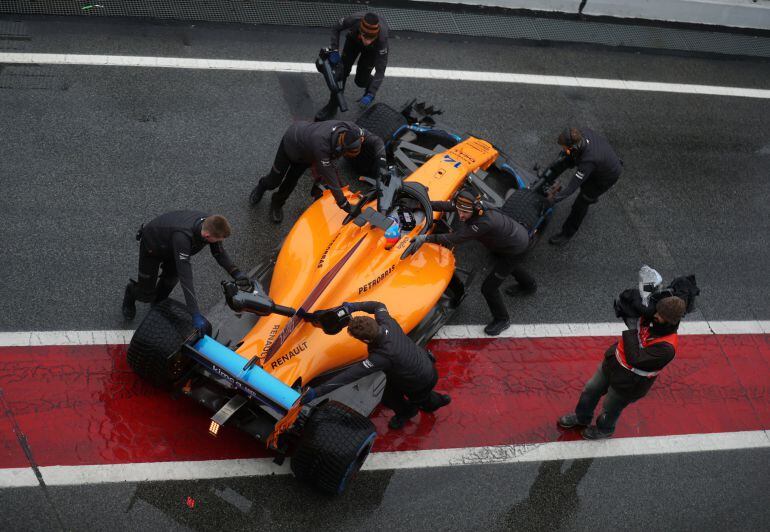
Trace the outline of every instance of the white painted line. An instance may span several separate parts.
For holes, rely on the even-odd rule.
[[[770,448],[770,437],[766,430],[741,432],[613,439],[601,441],[575,441],[433,450],[373,453],[364,464],[363,470],[417,469],[435,467],[501,464],[594,458]],[[186,480],[262,476],[276,474],[285,475],[290,473],[288,462],[281,466],[276,465],[271,458],[252,459],[121,464],[113,465],[61,466],[40,467],[39,470],[46,485],[74,485],[129,482]],[[38,481],[30,469],[0,469],[0,488],[36,486]]]
[[[101,331],[48,331],[0,332],[0,347],[17,346],[21,347],[91,345],[119,345],[129,343],[134,330],[105,330]],[[530,338],[619,336],[625,328],[622,322],[607,322],[601,323],[515,324],[496,338]],[[679,334],[686,335],[731,334],[770,334],[770,321],[717,321],[713,322],[701,321],[685,322],[680,325]],[[484,325],[450,325],[442,327],[434,337],[436,339],[467,339],[490,338],[483,331]]]
[[[187,480],[252,476],[264,476],[274,474],[290,474],[288,462],[279,467],[270,457],[261,459],[213,460],[207,461],[143,463],[79,466],[52,466],[38,468],[46,485],[71,485],[94,484],[114,482],[132,482],[174,480]],[[0,479],[4,471],[0,469]]]
[[[0,469],[0,489],[7,488],[29,487],[38,486],[39,482],[34,472],[31,468],[13,468],[11,469]]]
[[[619,336],[626,328],[622,322],[607,322],[605,323],[572,323],[550,324],[514,324],[507,330],[500,334],[497,338],[529,338]],[[767,334],[770,330],[770,321],[719,321],[715,322],[701,321],[688,322],[683,320],[679,329],[679,334],[684,335],[733,334]],[[483,331],[484,325],[448,325],[439,330],[434,339],[466,339],[489,338]]]
[[[554,86],[705,95],[770,99],[770,89],[765,89],[627,80],[495,72],[415,68],[391,66],[387,71],[389,77],[519,84],[528,84]],[[309,73],[317,73],[314,63],[308,63],[162,57],[62,54],[37,54],[0,52],[0,64],[38,64],[139,67],[250,71]]]
[[[101,331],[39,331],[17,332],[0,332],[0,347],[9,346],[22,346],[27,347],[56,345],[57,346],[90,345],[119,345],[129,343],[134,331],[130,330],[105,330]]]

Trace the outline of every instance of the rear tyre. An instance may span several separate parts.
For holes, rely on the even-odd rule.
[[[502,208],[502,212],[516,221],[522,224],[530,231],[536,228],[542,212],[544,204],[544,200],[543,196],[529,189],[520,189],[514,190],[511,195],[505,202]]]
[[[391,139],[398,129],[407,124],[406,118],[400,113],[386,104],[381,103],[377,103],[368,108],[356,121],[357,124],[372,133],[378,136],[387,144]],[[376,156],[371,149],[363,149],[359,156],[352,160],[353,167],[358,174],[374,177]]]
[[[407,124],[407,120],[402,114],[386,104],[382,103],[376,103],[370,107],[356,119],[356,124],[372,133],[377,135],[386,143],[390,140],[394,133],[401,127]]]
[[[152,307],[135,332],[128,347],[127,360],[132,369],[141,377],[161,388],[167,388],[187,371],[192,362],[180,352],[180,347],[194,330],[190,313],[184,305],[172,299],[167,299]]]
[[[341,494],[345,490],[368,456],[376,436],[376,429],[370,420],[343,404],[331,400],[316,407],[305,426],[301,439],[291,458],[291,468],[296,478],[309,483],[321,491],[332,494]]]

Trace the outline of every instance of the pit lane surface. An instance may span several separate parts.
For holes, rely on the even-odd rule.
[[[240,264],[255,263],[279,242],[290,223],[277,228],[266,221],[267,205],[250,210],[245,199],[256,177],[269,167],[279,138],[291,118],[310,116],[325,99],[317,76],[266,73],[5,65],[0,73],[4,139],[0,149],[5,185],[1,204],[5,234],[0,321],[1,330],[124,329],[118,305],[125,278],[135,273],[136,248],[132,233],[141,222],[166,209],[194,206],[222,212],[232,220],[237,231],[227,246]],[[627,164],[623,179],[592,211],[576,240],[560,251],[541,244],[526,262],[541,283],[537,296],[510,304],[518,323],[611,321],[613,295],[632,283],[640,262],[657,266],[665,276],[694,272],[704,290],[694,320],[768,320],[766,275],[770,146],[764,128],[770,114],[765,100],[387,78],[379,100],[397,105],[418,94],[445,109],[445,120],[498,142],[520,161],[545,161],[554,154],[553,136],[566,122],[590,125],[607,134]],[[767,452],[755,450],[654,457],[408,471],[364,472],[342,502],[320,500],[285,477],[233,480],[15,489],[0,492],[1,506],[22,509],[3,518],[11,528],[81,528],[86,508],[90,527],[126,527],[162,522],[175,527],[209,528],[228,523],[241,528],[257,522],[288,528],[314,523],[322,528],[470,528],[491,528],[524,515],[531,526],[585,528],[601,523],[624,528],[670,524],[679,528],[767,527]],[[764,63],[518,46],[503,42],[407,36],[394,42],[392,65],[556,74],[766,88],[770,67]],[[304,61],[326,40],[324,32],[263,28],[153,26],[126,23],[40,22],[28,20],[23,24],[31,39],[12,43],[26,52],[104,53]],[[196,286],[205,303],[217,301],[219,272],[209,259],[196,259]],[[454,323],[484,323],[487,309],[475,289]],[[287,207],[287,221],[300,213],[306,202],[302,185]],[[117,506],[96,511],[99,501],[114,499]],[[574,400],[562,398],[552,409],[569,408]],[[151,447],[154,443],[133,442],[133,448]],[[463,257],[474,261],[473,250],[463,250]],[[565,217],[562,208],[550,231]],[[309,501],[298,511],[295,500]]]

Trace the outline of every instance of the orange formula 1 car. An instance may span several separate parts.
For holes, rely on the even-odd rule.
[[[192,334],[191,319],[184,306],[170,299],[152,307],[132,338],[128,351],[128,362],[138,374],[160,386],[175,388],[215,412],[208,429],[215,435],[225,422],[247,431],[276,453],[280,462],[288,453],[294,475],[329,493],[341,493],[365,461],[377,433],[368,417],[381,398],[385,382],[383,374],[374,374],[307,402],[303,392],[367,357],[366,345],[340,332],[350,318],[340,304],[373,299],[384,303],[401,326],[420,344],[425,344],[456,310],[472,273],[456,267],[453,251],[430,243],[417,248],[409,239],[419,234],[451,230],[452,216],[445,220],[432,210],[430,200],[450,200],[462,186],[472,187],[485,201],[510,212],[530,229],[533,240],[551,211],[543,201],[548,183],[516,167],[487,141],[436,127],[433,109],[411,104],[401,113],[381,104],[370,107],[358,123],[386,139],[391,163],[389,176],[377,181],[363,177],[358,191],[345,190],[356,209],[349,216],[339,209],[328,190],[298,219],[275,256],[250,272],[254,291],[239,291],[233,283],[224,283],[225,301],[207,314],[215,325],[212,337]]]

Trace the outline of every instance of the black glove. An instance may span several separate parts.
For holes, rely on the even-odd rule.
[[[353,209],[353,208],[349,201],[345,201],[345,203],[341,205],[340,204],[340,209],[347,213],[347,214],[351,214]]]
[[[210,335],[212,331],[212,327],[210,323],[203,315],[199,313],[195,313],[192,317],[192,322],[193,326],[200,334],[205,335]]]
[[[247,275],[238,270],[232,273],[232,276],[239,290],[249,292],[253,291],[253,284]]]
[[[410,242],[414,243],[417,247],[423,244],[427,241],[428,235],[418,235],[410,239]]]

